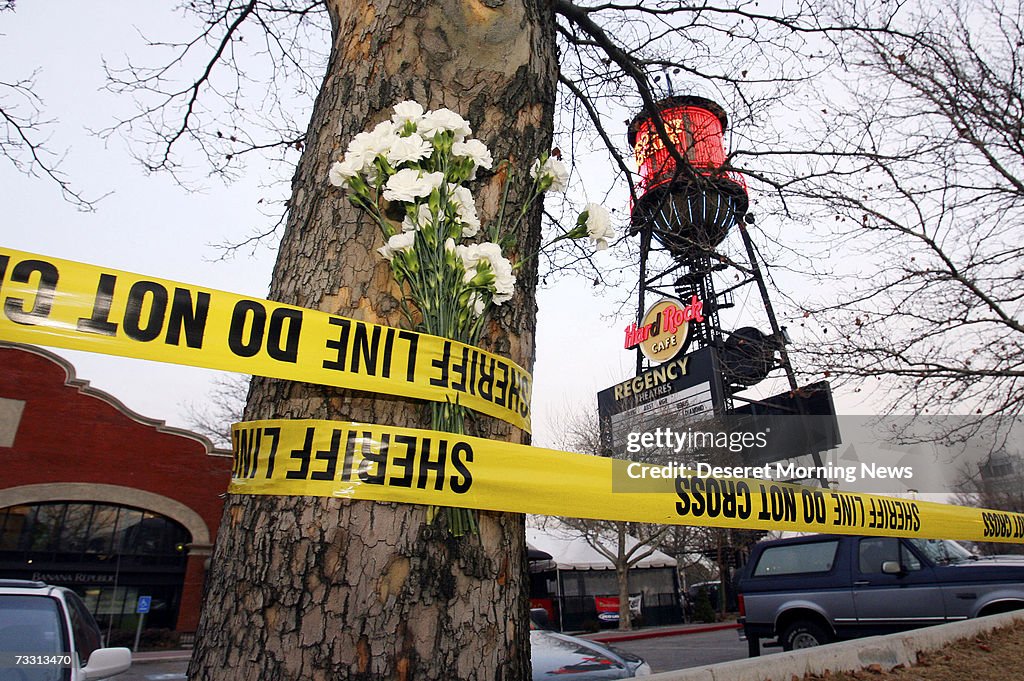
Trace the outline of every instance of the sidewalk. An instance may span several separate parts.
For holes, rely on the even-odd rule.
[[[723,622],[721,623],[700,623],[651,627],[628,631],[609,630],[590,634],[579,634],[580,637],[602,643],[612,643],[653,638],[702,633],[741,628],[737,622]]]
[[[179,661],[177,660],[188,661],[191,657],[192,651],[191,647],[186,649],[174,649],[154,651],[143,651],[136,653],[132,653],[132,659],[133,665],[154,662]]]
[[[856,639],[827,645],[716,664],[654,674],[649,678],[664,681],[788,681],[807,678],[826,679],[841,672],[859,672],[864,669],[868,678],[893,678],[886,673],[898,667],[912,667],[917,664],[919,653],[939,651],[941,657],[935,665],[899,674],[899,678],[956,679],[1008,679],[1021,678],[1017,671],[1020,658],[1015,643],[987,651],[979,642],[979,635],[1024,621],[1024,610],[954,622],[918,629],[903,633]],[[966,641],[966,645],[954,652],[955,641]],[[950,667],[942,668],[943,660],[951,662]]]

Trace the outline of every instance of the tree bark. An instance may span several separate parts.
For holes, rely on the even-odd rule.
[[[632,618],[629,603],[629,559],[627,555],[625,523],[617,523],[617,558],[615,562],[619,601],[619,617],[618,630],[632,630]]]
[[[523,518],[514,514],[480,513],[478,535],[453,538],[437,524],[426,525],[426,507],[322,498],[231,495],[226,502],[189,675],[193,679],[333,679],[529,679],[529,646]],[[518,172],[509,199],[517,208],[530,161],[550,147],[557,72],[553,17],[544,0],[443,0],[439,2],[327,0],[335,34],[327,73],[312,114],[307,145],[294,176],[289,216],[271,286],[272,299],[377,323],[403,327],[389,265],[375,251],[383,242],[376,227],[327,182],[329,168],[355,134],[390,116],[392,104],[411,98],[429,108],[448,107],[462,114],[498,159],[509,158]],[[429,428],[426,405],[413,400],[276,380],[254,379],[246,412],[247,418],[329,418]],[[511,302],[497,309],[482,344],[531,370],[534,357],[536,271],[534,261],[518,273],[517,293]],[[501,422],[475,414],[466,424],[472,434],[515,442],[528,442],[526,434]],[[492,174],[477,183],[478,208],[484,223],[496,213],[502,178]],[[539,210],[517,236],[515,253],[521,258],[539,247]]]

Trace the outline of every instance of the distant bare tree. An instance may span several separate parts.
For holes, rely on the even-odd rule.
[[[700,541],[699,536],[705,528],[677,525],[672,525],[659,542],[659,550],[676,559],[681,588],[685,588],[692,583],[710,580],[714,575],[710,564],[696,548],[696,544]]]
[[[813,127],[821,143],[800,159],[806,164],[787,179],[780,173],[768,179],[817,205],[817,225],[823,251],[844,254],[825,295],[800,299],[803,317],[796,320],[813,334],[799,348],[806,367],[858,386],[877,386],[888,393],[890,411],[897,413],[972,413],[976,418],[956,421],[942,435],[963,441],[976,435],[982,424],[1005,431],[1024,411],[1024,214],[1024,69],[1020,58],[1024,42],[1024,6],[1020,2],[956,3],[939,13],[924,8],[899,31],[848,33],[842,39],[848,73],[849,101],[833,92],[833,103],[822,108]]]
[[[56,184],[65,199],[80,209],[90,211],[94,209],[94,200],[86,199],[59,169],[61,156],[48,146],[53,120],[45,117],[43,113],[43,103],[35,91],[35,81],[38,70],[22,76],[0,76],[0,155],[8,160],[20,172],[33,176],[41,176]],[[15,0],[0,0],[0,14],[15,11]]]
[[[619,603],[619,615],[618,628],[622,630],[632,630],[632,616],[629,606],[629,570],[659,549],[659,542],[667,535],[673,526],[617,521],[563,517],[558,519],[559,524],[578,536],[613,565],[616,573]],[[581,410],[564,415],[557,428],[560,435],[557,445],[560,449],[598,456],[602,456],[605,451],[601,442],[596,410]]]
[[[242,420],[250,382],[250,376],[234,374],[226,374],[214,379],[213,388],[204,401],[187,403],[184,407],[186,421],[192,430],[209,438],[217,447],[231,448],[231,425]]]
[[[956,503],[967,506],[994,509],[1020,513],[1024,513],[1024,457],[1018,454],[1011,454],[1004,449],[988,455],[987,459],[962,469],[955,488],[957,492]],[[1024,546],[1017,544],[995,543],[976,543],[976,548],[982,553],[988,555],[1014,553],[1024,553]]]

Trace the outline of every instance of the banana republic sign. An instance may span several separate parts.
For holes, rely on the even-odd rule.
[[[663,363],[672,359],[684,351],[689,341],[691,324],[703,322],[705,318],[702,314],[703,304],[694,294],[687,305],[674,298],[663,298],[648,308],[640,325],[634,323],[625,329],[625,349],[632,349],[639,346],[643,355],[653,362]]]

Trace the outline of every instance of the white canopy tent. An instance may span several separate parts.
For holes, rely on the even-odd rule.
[[[526,532],[527,543],[532,555],[542,552],[550,555],[550,559],[530,560],[531,581],[543,592],[534,594],[558,601],[557,615],[559,628],[577,629],[594,616],[594,596],[617,595],[613,562],[594,547],[582,533],[548,517],[542,525],[529,522]],[[675,558],[646,546],[640,546],[637,553],[645,556],[630,568],[630,586],[653,623],[668,623],[682,620]],[[614,535],[601,538],[601,545],[614,553],[617,549],[617,539]],[[626,547],[632,549],[640,544],[636,537],[626,536]]]
[[[614,564],[596,549],[579,533],[563,525],[553,526],[549,523],[545,528],[527,527],[526,532],[527,542],[530,547],[550,554],[552,558],[544,568],[562,570],[614,570]],[[677,560],[662,552],[657,550],[634,565],[634,569],[647,568],[677,567]],[[631,549],[639,543],[638,539],[627,535],[626,540],[627,548]],[[600,542],[614,552],[615,546],[611,537]],[[647,548],[641,548],[640,553],[646,552]]]

